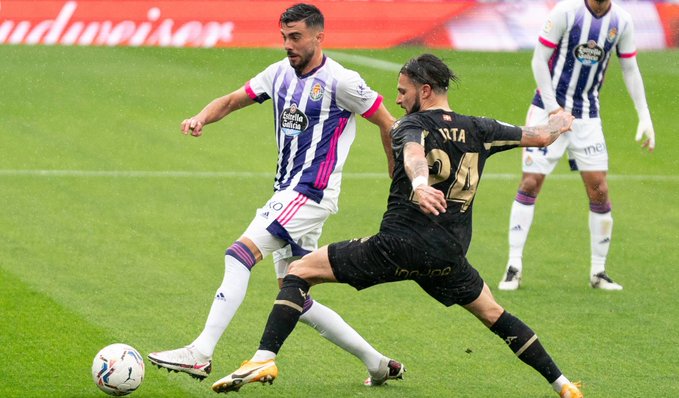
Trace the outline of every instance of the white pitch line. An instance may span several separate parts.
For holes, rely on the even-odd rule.
[[[0,177],[26,176],[37,177],[79,177],[94,178],[98,177],[113,178],[259,178],[274,179],[273,173],[267,172],[227,171],[182,171],[178,170],[154,171],[126,170],[56,170],[0,169]],[[645,181],[678,183],[679,175],[617,175],[608,175],[608,180],[623,181]],[[362,172],[358,173],[344,172],[344,179],[387,179],[386,173],[380,172]],[[493,180],[520,180],[520,173],[485,173],[482,178]],[[581,176],[575,172],[571,174],[551,174],[548,179],[579,181]]]
[[[366,66],[381,70],[393,72],[399,72],[403,66],[397,63],[354,54],[350,54],[341,52],[324,50],[324,52],[335,60],[343,62],[347,62],[359,65]]]

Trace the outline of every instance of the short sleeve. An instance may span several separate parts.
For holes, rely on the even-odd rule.
[[[396,153],[400,153],[405,144],[409,142],[414,142],[424,146],[424,129],[419,125],[415,123],[408,118],[404,118],[396,121],[392,128],[392,147]]]
[[[273,97],[273,81],[276,74],[280,67],[280,62],[271,65],[251,79],[245,85],[246,92],[250,98],[257,102],[261,103]]]
[[[484,147],[491,154],[513,148],[520,145],[523,132],[520,127],[507,123],[488,118],[478,117],[472,117],[472,121],[480,132],[482,132],[482,139]]]
[[[337,94],[337,104],[342,108],[361,115],[365,117],[370,117],[377,109],[382,102],[383,98],[369,87],[357,72],[347,70],[342,77],[338,79]]]
[[[621,29],[620,38],[617,44],[616,50],[619,58],[631,58],[637,55],[637,51],[635,39],[635,32],[633,24],[631,19],[626,19],[623,29]]]
[[[567,14],[563,6],[560,6],[564,3],[559,3],[551,10],[539,34],[539,42],[549,48],[556,49],[567,28]]]

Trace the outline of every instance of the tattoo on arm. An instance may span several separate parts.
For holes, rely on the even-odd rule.
[[[404,164],[406,172],[411,180],[418,176],[429,176],[429,169],[428,162],[424,154],[424,149],[421,145],[414,143],[409,143],[405,145],[404,152]]]
[[[428,176],[429,172],[428,166],[428,162],[424,159],[419,159],[410,163],[412,163],[412,165],[413,177],[422,176]]]
[[[524,136],[533,138],[534,137],[539,137],[544,135],[553,136],[555,140],[560,134],[560,130],[558,127],[547,125],[543,125],[539,126],[523,127]]]

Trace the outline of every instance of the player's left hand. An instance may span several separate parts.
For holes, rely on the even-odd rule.
[[[424,213],[438,215],[446,212],[447,203],[443,192],[428,185],[422,184],[417,187],[415,191],[418,198],[419,207]]]
[[[639,141],[646,136],[642,144],[642,148],[648,148],[649,153],[654,151],[655,145],[655,135],[653,126],[649,111],[647,109],[645,112],[641,112],[639,116],[639,121],[636,134],[635,141]]]

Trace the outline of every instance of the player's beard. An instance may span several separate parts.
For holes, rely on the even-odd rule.
[[[312,52],[304,54],[298,53],[288,52],[288,56],[293,55],[297,56],[298,61],[299,62],[295,63],[288,57],[290,64],[297,74],[300,76],[308,65],[311,59],[313,59],[314,51],[310,51]]]
[[[421,105],[419,97],[416,97],[415,101],[412,106],[408,111],[407,109],[407,114],[410,114],[415,113],[420,111]]]

